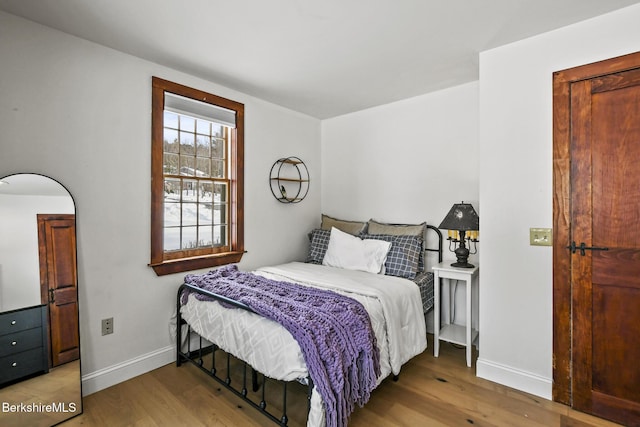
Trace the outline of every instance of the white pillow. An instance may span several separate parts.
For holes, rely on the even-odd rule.
[[[368,239],[363,240],[357,237],[341,231],[332,226],[328,247],[323,260],[323,265],[352,270],[356,270],[365,271],[373,273],[380,273],[384,267],[387,256],[392,243],[380,240]]]

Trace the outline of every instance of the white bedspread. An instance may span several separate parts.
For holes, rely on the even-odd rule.
[[[350,296],[360,302],[368,312],[380,351],[381,374],[378,384],[391,373],[399,374],[402,364],[426,349],[426,328],[419,289],[413,281],[395,277],[304,263],[294,262],[286,264],[258,269],[253,273],[277,280],[284,280],[331,290]],[[181,310],[183,317],[197,333],[226,351],[247,362],[257,370],[271,378],[288,381],[304,378],[308,375],[303,356],[297,343],[288,331],[275,322],[244,310],[226,309],[216,303],[196,300],[192,294]],[[320,397],[314,390],[311,401],[311,408],[307,426],[324,426],[324,414]]]

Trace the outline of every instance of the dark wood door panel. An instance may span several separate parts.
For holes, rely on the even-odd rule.
[[[75,226],[73,222],[58,220],[48,222],[49,238],[51,249],[51,256],[49,261],[52,267],[49,270],[51,279],[54,280],[56,290],[66,288],[72,288],[75,290],[76,284],[75,251]]]
[[[77,320],[77,302],[68,303],[56,306],[56,310],[52,312],[52,348],[55,350],[53,355],[54,359],[54,366],[78,359],[80,357],[79,348],[79,336],[77,327],[69,327]]]
[[[640,346],[636,344],[640,333],[640,324],[627,321],[635,318],[640,304],[640,288],[634,288],[593,284],[593,317],[592,334],[594,347],[592,365],[592,390],[632,402],[640,402],[640,371],[637,367],[640,359]]]
[[[640,155],[640,86],[636,85],[597,94],[591,97],[591,147],[593,202],[593,245],[614,248],[640,248],[640,233],[634,231],[640,228],[640,169],[638,162]]]
[[[640,251],[633,249],[623,249],[609,248],[609,250],[595,253],[592,256],[592,281],[596,283],[614,285],[624,287],[631,287],[640,289]],[[640,305],[637,309],[640,310]]]
[[[594,399],[592,414],[615,421],[627,427],[636,427],[640,426],[640,404],[611,396],[607,394],[594,391]]]

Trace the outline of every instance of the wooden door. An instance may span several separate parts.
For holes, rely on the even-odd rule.
[[[42,302],[48,304],[49,314],[50,346],[50,362],[52,367],[75,360],[79,358],[79,336],[77,292],[75,215],[70,214],[60,215],[52,215],[38,214],[38,221],[41,287]]]
[[[567,184],[568,200],[561,204],[567,218],[558,220],[555,226],[567,226],[568,230],[559,231],[565,238],[558,241],[554,252],[565,252],[562,256],[554,256],[554,291],[564,312],[554,303],[555,320],[554,347],[554,381],[559,379],[561,390],[554,389],[554,396],[567,400],[576,409],[632,426],[640,426],[640,274],[640,56],[635,55],[582,67],[577,73],[587,71],[587,77],[570,79],[567,85],[568,109],[564,131],[568,136],[568,175],[556,172],[555,178]],[[558,359],[565,361],[568,356],[568,379],[555,374],[566,375],[565,367],[557,365]],[[568,290],[569,299],[565,301],[556,292],[561,289]],[[568,354],[557,347],[566,343],[570,345]],[[559,334],[563,341],[558,341],[559,326],[569,328]],[[575,69],[563,75],[577,74]],[[554,217],[562,213],[554,208]]]

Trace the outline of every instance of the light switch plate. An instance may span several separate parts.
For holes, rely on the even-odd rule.
[[[552,228],[530,228],[530,245],[537,246],[552,246]]]

